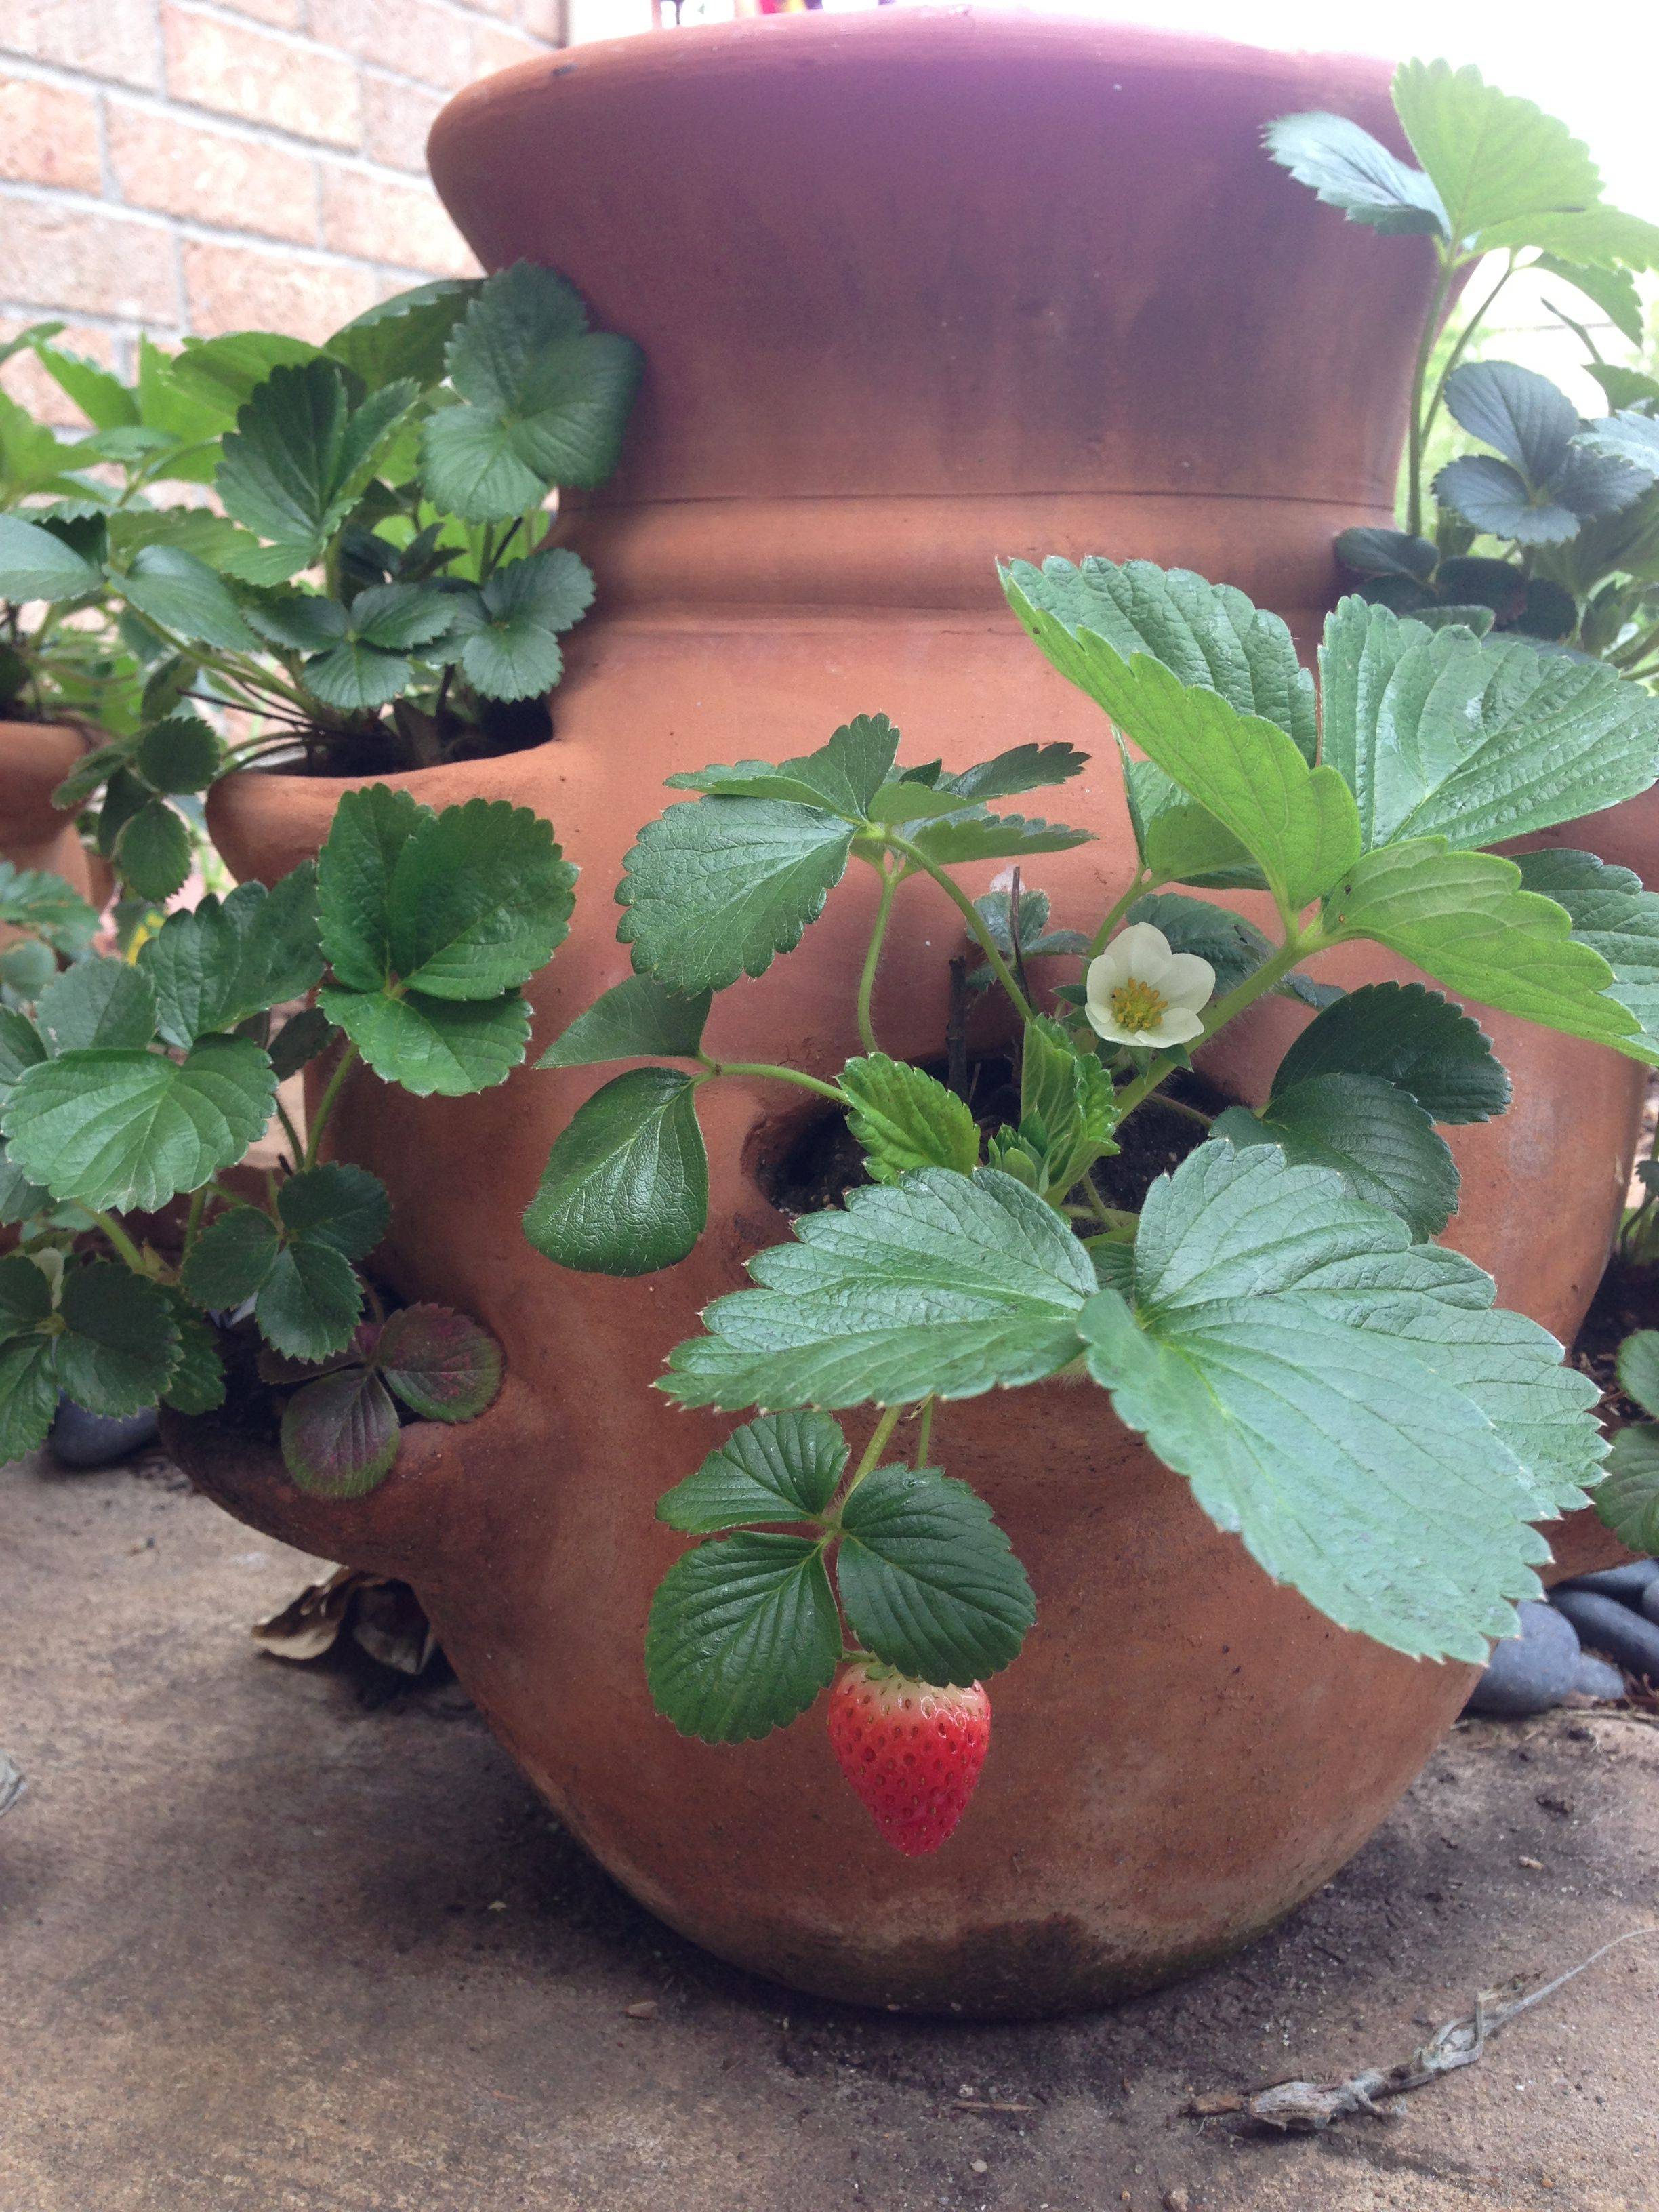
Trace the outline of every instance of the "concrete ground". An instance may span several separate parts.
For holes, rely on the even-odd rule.
[[[1620,1930],[1659,1919],[1659,1728],[1580,1712],[1462,1726],[1370,1848],[1283,1929],[1227,1966],[1109,2014],[1042,2027],[981,2027],[873,2017],[793,1996],[716,1965],[656,1925],[589,1863],[534,1799],[453,1686],[395,1692],[366,1664],[288,1667],[258,1652],[246,1631],[307,1579],[311,1564],[240,1528],[159,1462],[75,1477],[27,1465],[0,1474],[0,1741],[29,1776],[29,1793],[0,1824],[0,2212],[905,2212],[942,2206],[963,2212],[1653,2212],[1659,2204],[1659,1941],[1627,1944],[1499,2038],[1483,2063],[1320,2139],[1266,2139],[1183,2110],[1198,2095],[1395,2059],[1504,1977],[1568,1966]]]

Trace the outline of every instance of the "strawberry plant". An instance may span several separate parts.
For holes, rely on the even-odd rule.
[[[485,279],[429,283],[370,309],[319,347],[269,331],[187,341],[176,358],[145,357],[154,408],[189,425],[203,475],[224,509],[151,507],[141,485],[112,506],[0,516],[0,603],[51,599],[55,611],[107,610],[143,679],[135,712],[59,787],[58,805],[92,811],[98,846],[141,898],[165,902],[185,881],[191,854],[178,804],[239,769],[263,763],[369,775],[520,746],[549,734],[546,697],[563,672],[562,638],[588,610],[593,580],[574,552],[544,543],[554,491],[601,483],[615,467],[640,366],[629,340],[590,329],[584,303],[555,272],[522,263]],[[77,380],[73,394],[89,408],[115,397]]]
[[[376,1176],[321,1154],[341,1085],[355,1065],[417,1096],[461,1096],[500,1083],[526,1054],[530,1015],[520,986],[550,958],[568,928],[574,877],[545,823],[526,810],[480,799],[437,813],[379,784],[343,797],[320,855],[268,889],[254,882],[173,915],[126,960],[88,956],[82,918],[26,884],[0,887],[78,957],[0,1008],[0,1221],[18,1225],[18,1248],[0,1262],[0,1461],[15,1458],[43,1440],[63,1391],[94,1413],[125,1416],[159,1401],[187,1414],[212,1412],[228,1394],[222,1321],[244,1314],[263,1380],[282,1395],[282,1453],[297,1485],[333,1497],[367,1492],[392,1469],[402,1407],[423,1419],[465,1422],[491,1403],[501,1377],[500,1348],[474,1321],[430,1304],[386,1310],[363,1267],[388,1230],[390,1199]],[[279,1081],[329,1051],[334,1065],[303,1135],[276,1097]],[[263,1180],[226,1181],[275,1115],[287,1143],[279,1167]]]
[[[1607,658],[1633,676],[1659,676],[1659,380],[1603,360],[1586,325],[1553,301],[1575,295],[1577,316],[1597,313],[1634,345],[1642,343],[1644,316],[1636,275],[1659,267],[1659,227],[1606,204],[1600,173],[1584,147],[1534,105],[1486,84],[1474,68],[1412,61],[1395,72],[1392,97],[1419,167],[1400,159],[1351,119],[1324,112],[1282,117],[1267,132],[1268,152],[1322,201],[1382,235],[1428,237],[1437,255],[1437,281],[1419,340],[1411,399],[1401,529],[1350,528],[1337,539],[1338,555],[1364,597],[1424,619],[1517,630]],[[1513,362],[1467,359],[1507,288],[1527,275],[1548,286],[1545,304],[1583,343],[1611,412],[1588,422],[1547,378]],[[1443,412],[1484,448],[1432,466]],[[1477,303],[1442,330],[1466,284]]]
[[[1036,1615],[1034,1593],[986,1502],[948,1472],[951,1406],[990,1390],[1072,1377],[1188,1482],[1205,1512],[1334,1621],[1413,1656],[1482,1661],[1549,1554],[1534,1524],[1578,1505],[1601,1470],[1594,1387],[1529,1319],[1495,1307],[1492,1279],[1435,1239],[1457,1207],[1458,1173],[1441,1129],[1503,1113],[1510,1085],[1462,996],[1659,1065],[1659,897],[1581,852],[1504,857],[1482,848],[1627,799],[1659,775],[1659,702],[1606,666],[1346,599],[1326,623],[1316,694],[1283,623],[1232,589],[1148,564],[1053,561],[1004,573],[1008,600],[1041,651],[1115,726],[1139,860],[1086,936],[1048,929],[1048,902],[1012,884],[975,901],[955,872],[994,859],[1027,867],[1089,836],[1004,805],[1076,776],[1085,757],[1065,743],[1023,744],[963,771],[897,761],[898,733],[882,715],[860,716],[804,757],[708,767],[669,779],[689,796],[641,830],[617,894],[635,972],[576,1018],[540,1063],[562,1068],[634,1062],[592,1095],[556,1142],[525,1224],[532,1243],[562,1266],[629,1275],[672,1265],[692,1250],[708,1212],[699,1094],[731,1076],[800,1087],[845,1121],[867,1178],[749,1263],[755,1285],[713,1302],[659,1385],[680,1406],[759,1413],[661,1499],[659,1518],[696,1539],[655,1594],[645,1657],[659,1710],[694,1736],[738,1742],[791,1723],[828,1688],[839,1753],[901,1848],[933,1847],[953,1823],[977,1765],[947,1758],[908,1801],[890,1791],[905,1711],[940,1715],[1016,1657]],[[896,901],[944,901],[1017,1025],[1016,1106],[989,1127],[951,1081],[883,1052],[872,994]],[[838,1072],[714,1060],[702,1047],[712,995],[793,951],[852,868],[874,872],[874,924],[852,1003],[863,1049]],[[1199,1142],[1133,1206],[1106,1180],[1131,1122],[1206,1042],[1270,991],[1316,1007],[1259,1110],[1188,1111]],[[1338,991],[1304,975],[1310,956],[1357,940],[1386,946],[1433,980]],[[1267,892],[1276,935],[1193,889]],[[856,1457],[836,1415],[872,1408]]]

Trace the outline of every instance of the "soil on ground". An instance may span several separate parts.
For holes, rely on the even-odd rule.
[[[1332,2076],[1400,2057],[1509,1976],[1565,1968],[1624,1929],[1659,1921],[1659,1727],[1593,1711],[1459,1726],[1371,1844],[1277,1933],[1224,1966],[1112,2011],[1046,2026],[982,2027],[875,2016],[803,1998],[720,1966],[659,1927],[598,1871],[533,1796],[451,1682],[410,1688],[359,1657],[295,1668],[261,1655],[247,1632],[312,1577],[316,1565],[233,1523],[160,1460],[86,1476],[28,1463],[0,1473],[0,1742],[28,1776],[28,1793],[0,1822],[0,2207],[6,2212],[1653,2212],[1659,2204],[1659,1941],[1629,1943],[1507,2031],[1480,2064],[1322,2139],[1263,2139],[1188,2106],[1296,2072]]]

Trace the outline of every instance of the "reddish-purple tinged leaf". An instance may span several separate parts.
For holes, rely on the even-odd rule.
[[[353,1498],[371,1492],[391,1471],[398,1455],[399,1426],[395,1406],[379,1377],[358,1367],[335,1372],[305,1385],[289,1401],[282,1418],[281,1441],[285,1464],[296,1486],[308,1493],[331,1498]]]
[[[423,1418],[452,1423],[469,1421],[482,1413],[495,1398],[501,1379],[502,1355],[498,1343],[471,1318],[434,1304],[417,1304],[393,1313],[380,1332],[377,1357],[380,1370],[387,1384],[410,1409]]]

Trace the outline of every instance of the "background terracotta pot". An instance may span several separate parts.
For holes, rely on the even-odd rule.
[[[77,731],[65,726],[0,720],[0,855],[18,867],[43,870],[60,875],[83,896],[100,904],[108,888],[106,872],[96,882],[93,862],[74,827],[73,817],[53,809],[51,793],[84,756],[88,744]]]
[[[1344,523],[1388,520],[1411,349],[1430,280],[1426,249],[1372,240],[1291,187],[1260,153],[1261,125],[1290,108],[1334,106],[1388,134],[1385,72],[1373,64],[1273,56],[1072,21],[909,10],[754,23],[581,49],[475,88],[441,118],[431,154],[441,191],[487,264],[528,254],[568,270],[605,322],[640,339],[650,366],[626,476],[580,517],[575,537],[599,571],[600,612],[575,636],[553,743],[520,756],[397,779],[435,806],[483,792],[549,813],[583,872],[572,938],[532,991],[544,1042],[628,969],[610,897],[627,848],[676,769],[809,748],[851,713],[884,708],[906,727],[910,757],[959,764],[1025,738],[1071,738],[1097,758],[1054,807],[1101,838],[1035,871],[1065,923],[1093,922],[1133,851],[1104,722],[1035,655],[996,591],[996,555],[1098,552],[1194,565],[1286,613],[1306,646],[1335,585],[1330,539]],[[503,1340],[510,1380],[496,1408],[470,1429],[407,1431],[398,1473],[367,1502],[319,1506],[231,1431],[194,1424],[181,1445],[205,1486],[253,1523],[319,1552],[413,1579],[460,1674],[528,1774],[608,1868],[668,1921],[725,1956],[817,1990],[898,2007],[1035,2014],[1138,1990],[1245,1940],[1329,1875],[1382,1816],[1462,1702],[1471,1670],[1415,1664],[1339,1630],[1263,1577],[1089,1390],[1054,1385],[944,1409],[936,1432],[944,1462],[984,1491],[1032,1572],[1042,1613],[1024,1656],[996,1685],[996,1741],[970,1818],[936,1859],[902,1862],[878,1841],[811,1718],[757,1746],[715,1749],[680,1738],[649,1709],[641,1642],[651,1588],[680,1547],[651,1511],[732,1424],[672,1409],[652,1386],[668,1350],[787,1224],[766,1196],[765,1170],[800,1124],[794,1095],[731,1083],[704,1091],[712,1186],[710,1234],[681,1267],[632,1282],[569,1275],[536,1257],[518,1229],[552,1139],[608,1071],[520,1075],[475,1100],[414,1103],[363,1078],[349,1087],[337,1143],[392,1187],[396,1283],[477,1311]],[[1504,1123],[1455,1134],[1470,1199],[1455,1238],[1494,1269],[1507,1300],[1571,1331],[1593,1286],[1626,1171],[1640,1074],[1611,1055],[1493,1019],[1522,1103]],[[854,879],[793,956],[716,1001],[709,1049],[834,1071],[858,1046],[850,1009],[874,888]],[[901,896],[874,1009],[885,1048],[918,1058],[940,1049],[954,919],[929,885]],[[233,868],[270,880],[318,846],[343,786],[252,775],[218,787],[211,818]]]

